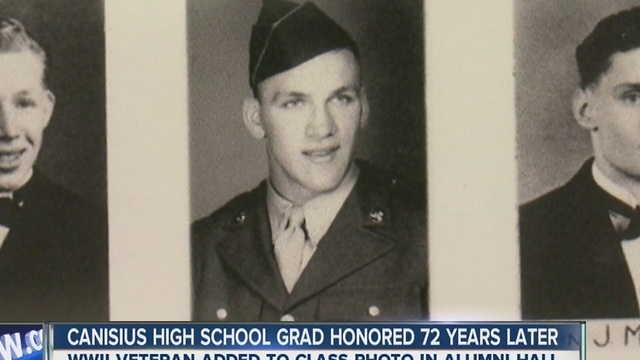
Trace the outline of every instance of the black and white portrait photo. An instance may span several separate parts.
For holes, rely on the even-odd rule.
[[[428,317],[426,246],[426,184],[423,4],[419,1],[311,1],[268,0],[259,1],[188,1],[190,148],[192,243],[193,319],[212,321],[277,321],[414,320]]]
[[[640,197],[640,5],[635,1],[594,1],[532,2],[518,1],[515,7],[516,100],[520,211],[519,215],[522,315],[526,319],[576,319],[635,318],[640,316],[640,221],[637,208]]]
[[[109,319],[106,183],[105,80],[103,10],[101,1],[3,1],[0,5],[0,321],[105,321]]]

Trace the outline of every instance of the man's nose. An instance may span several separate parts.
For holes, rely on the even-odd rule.
[[[8,140],[13,139],[17,137],[17,133],[15,124],[14,117],[3,105],[0,105],[0,140]]]
[[[311,115],[310,121],[307,127],[307,135],[313,137],[322,138],[331,136],[335,133],[336,129],[336,125],[333,115],[326,105],[322,105],[318,106],[315,106]]]

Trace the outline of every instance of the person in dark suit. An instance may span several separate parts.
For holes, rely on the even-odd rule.
[[[52,181],[34,167],[42,142],[43,134],[52,114],[55,97],[45,84],[46,54],[36,41],[32,39],[21,23],[13,19],[0,19],[0,321],[93,321],[108,320],[108,271],[105,215],[92,204]]]
[[[367,121],[369,109],[365,89],[362,83],[358,49],[352,38],[336,23],[312,3],[298,4],[282,0],[266,0],[253,29],[250,46],[249,79],[255,97],[246,100],[242,109],[245,125],[254,138],[266,140],[269,177],[254,190],[240,195],[207,217],[194,223],[192,229],[193,319],[212,321],[277,321],[398,320],[419,319],[427,317],[427,294],[425,214],[422,202],[406,196],[399,182],[364,162],[353,160],[358,136]]]
[[[639,317],[640,313],[639,303],[640,291],[640,164],[640,8],[634,8],[610,16],[602,20],[576,49],[576,58],[582,82],[573,97],[573,113],[579,124],[590,132],[594,154],[567,184],[525,205],[520,208],[520,237],[522,316],[527,319],[566,319]]]

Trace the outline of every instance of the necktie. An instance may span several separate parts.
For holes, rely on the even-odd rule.
[[[305,221],[303,209],[299,207],[292,207],[290,211],[285,217],[279,228],[278,235],[274,243],[274,247],[276,258],[282,278],[288,291],[291,292],[302,271],[302,257],[306,239],[306,232],[304,228],[304,221]]]
[[[7,227],[11,227],[15,215],[16,207],[15,203],[12,199],[7,197],[2,197],[4,198],[0,198],[0,225]]]
[[[622,239],[625,240],[629,240],[636,239],[640,237],[640,208],[636,207],[633,211],[628,218],[629,222],[627,227],[621,231]]]
[[[613,214],[612,221],[614,221],[614,226],[623,240],[630,240],[640,237],[640,207],[634,208],[612,196],[608,196],[607,200],[610,212]]]

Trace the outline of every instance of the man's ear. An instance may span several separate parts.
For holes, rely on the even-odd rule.
[[[52,115],[54,107],[55,107],[55,96],[50,90],[46,90],[43,109],[43,128],[47,127]]]
[[[261,117],[260,112],[260,104],[258,100],[254,98],[245,98],[243,105],[243,121],[245,126],[253,137],[257,139],[262,139],[265,135],[265,131],[262,125]]]
[[[367,125],[370,111],[367,94],[366,89],[364,86],[360,89],[361,110],[360,123],[360,127],[363,128]]]
[[[593,116],[592,98],[592,94],[590,89],[579,88],[573,93],[572,105],[572,109],[574,117],[580,126],[591,131],[596,131],[598,128],[595,118],[597,117]]]

